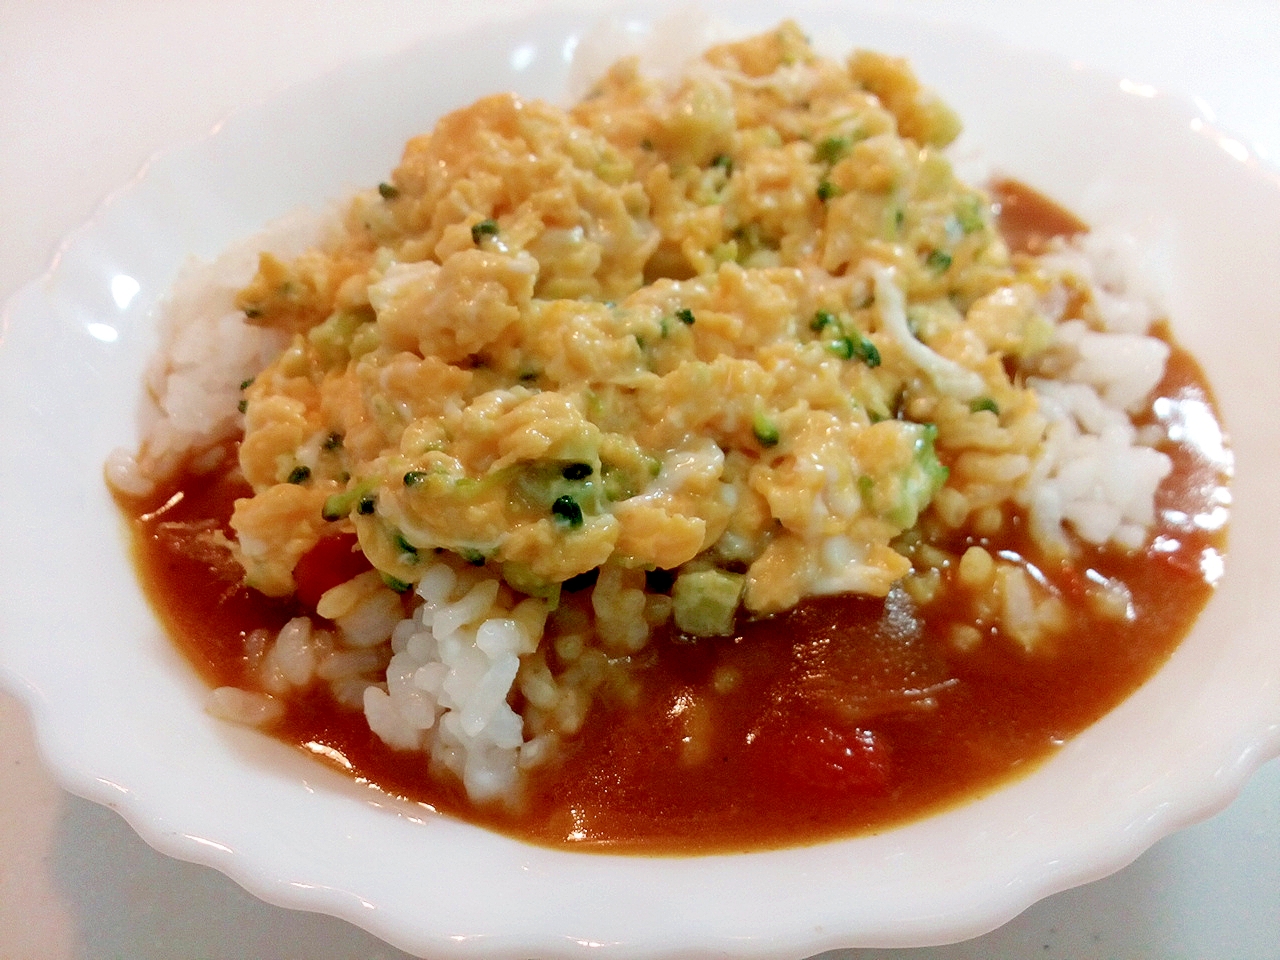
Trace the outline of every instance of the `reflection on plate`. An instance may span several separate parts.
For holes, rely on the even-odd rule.
[[[1225,804],[1251,770],[1280,748],[1275,612],[1255,603],[1276,581],[1280,525],[1266,498],[1280,461],[1277,379],[1280,249],[1270,225],[1280,222],[1280,177],[1184,105],[1118,78],[1102,77],[927,24],[859,16],[833,7],[799,19],[838,27],[858,44],[904,54],[964,117],[968,132],[954,153],[1018,176],[1085,215],[1132,232],[1163,279],[1178,336],[1202,361],[1218,393],[1238,459],[1231,555],[1224,585],[1192,636],[1154,680],[1035,774],[967,807],[882,835],[791,851],[686,860],[587,856],[528,847],[382,799],[267,739],[217,723],[203,714],[203,687],[161,634],[137,589],[100,466],[111,447],[131,444],[141,368],[155,345],[154,310],[187,254],[207,256],[300,203],[319,204],[386,175],[407,136],[427,128],[441,112],[499,88],[555,98],[565,83],[568,53],[591,24],[567,15],[429,43],[390,59],[358,63],[232,118],[210,139],[162,157],[67,245],[51,273],[7,305],[0,349],[0,413],[11,435],[0,475],[8,548],[0,559],[0,665],[30,703],[47,759],[71,790],[119,809],[148,841],[170,854],[214,865],[271,902],[341,915],[406,949],[452,956],[514,957],[605,950],[618,957],[717,952],[746,956],[799,956],[835,946],[924,944],[977,935],[1043,896],[1119,868],[1162,835]],[[768,26],[777,9],[751,3],[731,11],[745,29]]]

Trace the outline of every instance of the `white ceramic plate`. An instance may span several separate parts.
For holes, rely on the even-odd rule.
[[[567,53],[592,24],[571,14],[433,42],[393,58],[356,64],[232,118],[209,139],[159,158],[63,247],[49,274],[9,301],[0,328],[0,415],[8,445],[0,467],[0,660],[5,678],[30,704],[46,758],[69,789],[120,810],[148,841],[169,854],[213,865],[272,903],[342,915],[407,950],[443,957],[508,958],[573,954],[797,957],[840,945],[922,945],[967,937],[996,926],[1042,896],[1118,869],[1161,836],[1226,804],[1256,765],[1280,751],[1280,664],[1274,584],[1280,583],[1280,522],[1270,500],[1280,462],[1280,377],[1280,176],[1187,107],[1153,91],[934,26],[814,5],[792,9],[814,31],[838,27],[858,44],[906,54],[967,120],[960,154],[979,143],[988,163],[1048,191],[1092,220],[1130,230],[1151,254],[1180,338],[1199,356],[1216,385],[1238,458],[1228,575],[1197,629],[1154,680],[1031,776],[964,808],[885,834],[809,848],[737,857],[642,859],[573,854],[530,847],[440,818],[419,819],[271,740],[214,722],[203,713],[204,688],[159,630],[134,581],[118,519],[100,476],[109,449],[132,444],[141,368],[155,345],[155,308],[188,254],[208,256],[299,203],[319,204],[385,177],[407,136],[427,128],[441,112],[498,89],[554,97],[564,85]],[[735,4],[731,15],[748,30],[774,22],[775,5]]]

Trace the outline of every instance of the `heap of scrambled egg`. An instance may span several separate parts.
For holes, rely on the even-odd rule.
[[[1015,263],[994,228],[988,198],[957,181],[941,149],[959,133],[956,119],[899,60],[859,51],[843,64],[817,56],[795,24],[710,50],[676,82],[646,78],[633,60],[618,63],[582,103],[568,110],[506,94],[489,97],[443,118],[431,133],[412,139],[390,181],[353,199],[342,238],[287,263],[266,254],[237,303],[251,323],[292,330],[290,346],[244,389],[245,430],[239,462],[255,493],[234,507],[235,550],[251,585],[270,595],[289,594],[297,561],[330,532],[355,529],[360,547],[390,585],[408,588],[437,549],[491,566],[519,591],[547,597],[568,579],[608,564],[698,574],[721,606],[763,615],[789,608],[807,595],[842,592],[883,595],[912,565],[898,541],[956,476],[955,459],[979,437],[998,455],[1036,442],[1034,395],[1010,379],[1004,360],[1044,349],[1051,328],[1037,307],[1037,278]],[[971,505],[1008,498],[973,482],[964,492]]]

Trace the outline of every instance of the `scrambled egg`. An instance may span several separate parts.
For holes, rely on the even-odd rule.
[[[1033,394],[1010,378],[1005,361],[1044,350],[1052,329],[1038,306],[1044,283],[1029,264],[1015,264],[995,231],[987,197],[957,181],[941,150],[959,131],[954,115],[920,86],[903,61],[861,52],[842,64],[818,57],[795,25],[711,50],[677,82],[644,78],[630,60],[615,65],[583,103],[568,110],[502,93],[444,117],[433,131],[410,141],[392,179],[351,202],[343,239],[286,263],[267,255],[237,302],[251,322],[293,331],[292,344],[244,390],[245,432],[239,462],[255,493],[235,506],[236,553],[251,585],[270,595],[291,593],[296,562],[326,534],[348,528],[388,584],[410,586],[436,549],[491,566],[519,591],[549,598],[565,580],[603,566],[674,570],[719,608],[771,614],[815,593],[883,594],[912,567],[903,536],[929,508],[954,527],[1005,503],[1043,429]]]

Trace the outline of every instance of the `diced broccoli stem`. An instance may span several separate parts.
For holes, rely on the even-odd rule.
[[[962,201],[956,212],[957,221],[963,232],[967,234],[975,232],[984,226],[985,220],[983,213],[983,203],[981,199],[975,196],[969,196]]]
[[[557,606],[561,590],[561,584],[551,582],[537,575],[526,565],[514,562],[506,562],[502,564],[502,578],[515,590],[526,595],[547,600],[553,608]]]
[[[735,615],[744,589],[745,579],[743,575],[712,569],[683,572],[676,578],[672,591],[674,620],[678,628],[685,633],[695,636],[725,636],[733,633]]]

